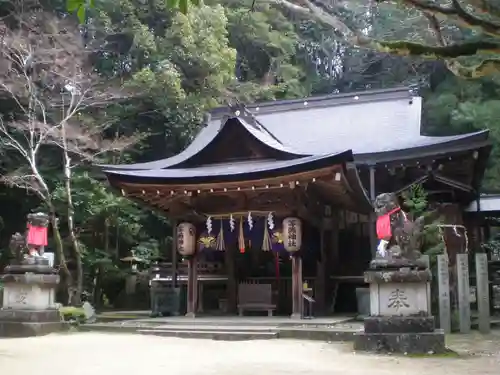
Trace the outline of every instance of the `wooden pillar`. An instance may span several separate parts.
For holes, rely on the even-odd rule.
[[[375,258],[377,249],[377,244],[376,227],[375,222],[376,224],[376,216],[374,212],[371,212],[369,219],[369,235],[372,258]],[[372,205],[374,202],[376,197],[375,176],[375,165],[371,165],[369,170],[370,184],[370,198]]]
[[[172,234],[172,268],[172,288],[176,288],[177,287],[178,265],[178,257],[177,228],[178,230],[177,225],[178,224],[176,220],[175,219],[172,223],[173,227]]]
[[[302,294],[303,290],[302,271],[302,257],[298,254],[293,254],[292,257],[292,313],[291,318],[298,319],[302,319],[303,315],[303,305]]]
[[[332,229],[328,232],[327,237],[329,241],[328,266],[329,271],[327,277],[328,277],[329,293],[329,313],[335,313],[336,302],[337,294],[339,286],[338,280],[333,279],[332,276],[338,275],[339,271],[339,256],[340,258],[339,249],[339,219],[340,221],[338,210],[334,216]]]
[[[187,309],[186,316],[194,318],[196,314],[197,296],[198,283],[197,282],[197,259],[196,255],[193,255],[188,258],[188,267],[187,290]]]
[[[225,254],[225,263],[227,278],[226,290],[227,306],[227,312],[231,313],[235,313],[237,309],[237,289],[238,287],[236,278],[235,265],[235,253],[236,249],[234,245],[226,247]]]
[[[482,242],[485,243],[489,241],[491,237],[491,231],[489,222],[486,222],[483,227],[483,229]]]
[[[317,283],[315,286],[314,294],[316,302],[314,307],[319,314],[326,314],[331,307],[332,287],[331,277],[334,272],[334,267],[338,262],[338,249],[337,238],[334,239],[334,228],[337,224],[337,218],[330,212],[329,216],[323,218],[320,230],[320,252],[321,260],[318,264]]]
[[[315,305],[317,311],[321,314],[325,313],[326,292],[327,284],[328,286],[326,272],[327,274],[327,254],[326,243],[325,239],[326,233],[325,227],[323,224],[320,229],[320,259],[317,263],[317,267],[316,282],[314,286],[314,294],[316,302]]]

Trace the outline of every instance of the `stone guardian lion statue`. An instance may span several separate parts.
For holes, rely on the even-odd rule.
[[[401,208],[397,196],[393,193],[382,193],[376,197],[374,204],[374,208],[377,218],[377,236],[380,241],[377,250],[378,257],[387,258],[396,258],[414,260],[421,258],[422,234],[424,227],[424,217],[422,216],[412,220]]]

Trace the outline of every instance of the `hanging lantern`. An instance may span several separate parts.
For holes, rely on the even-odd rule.
[[[195,234],[195,228],[193,224],[184,222],[179,224],[177,228],[177,247],[178,251],[181,255],[186,256],[194,254],[195,250],[195,245],[196,241]]]
[[[302,241],[302,234],[301,219],[294,217],[288,217],[283,220],[283,240],[285,249],[290,252],[295,252],[300,250]]]

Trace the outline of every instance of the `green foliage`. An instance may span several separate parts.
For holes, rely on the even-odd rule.
[[[498,234],[497,234],[491,238],[486,242],[481,245],[485,252],[491,254],[491,260],[495,260],[496,261],[500,260],[500,235]]]
[[[411,185],[407,191],[403,192],[403,198],[405,207],[408,209],[412,217],[416,218],[423,215],[427,209],[428,203],[428,197],[427,193],[421,184]]]
[[[89,9],[94,7],[94,0],[67,0],[66,3],[66,8],[69,13],[75,13],[77,16],[80,23],[85,23],[86,21],[87,12]]]
[[[421,184],[415,184],[402,194],[404,206],[409,212],[411,217],[415,219],[422,216],[428,220],[425,221],[430,221],[425,224],[423,232],[422,246],[421,253],[431,256],[431,261],[434,262],[436,256],[443,253],[445,245],[441,237],[441,233],[438,225],[442,222],[441,218],[432,218],[436,214],[429,210],[428,197],[427,193]]]
[[[85,314],[83,308],[70,306],[63,306],[59,308],[59,312],[61,316],[61,317],[64,321],[69,322],[73,324],[80,324],[85,322]]]
[[[489,129],[493,146],[493,150],[489,160],[489,165],[482,186],[486,190],[500,190],[500,150],[498,146],[500,142],[500,127],[498,120],[500,113],[500,76],[493,75],[487,79],[481,79],[473,81],[461,79],[450,74],[445,74],[431,91],[425,93],[424,113],[425,127],[426,132],[435,135],[450,135]]]

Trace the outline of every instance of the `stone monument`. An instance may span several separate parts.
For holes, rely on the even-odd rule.
[[[430,299],[428,295],[431,273],[425,261],[421,260],[420,248],[424,219],[420,217],[413,221],[401,210],[396,195],[389,193],[378,195],[375,201],[375,211],[377,215],[377,234],[380,241],[376,258],[371,262],[369,270],[365,272],[365,282],[369,283],[370,293],[370,316],[364,319],[364,332],[357,334],[354,343],[354,350],[367,351],[422,354],[445,352],[445,340],[443,331],[435,329],[435,321],[431,313]]]
[[[60,279],[55,269],[49,265],[49,260],[39,255],[32,245],[26,243],[26,238],[17,232],[12,238],[10,244],[15,256],[12,264],[6,267],[2,279],[4,285],[3,306],[0,310],[0,337],[24,337],[47,334],[64,329],[66,325],[62,321],[58,310],[55,304],[55,291]]]

